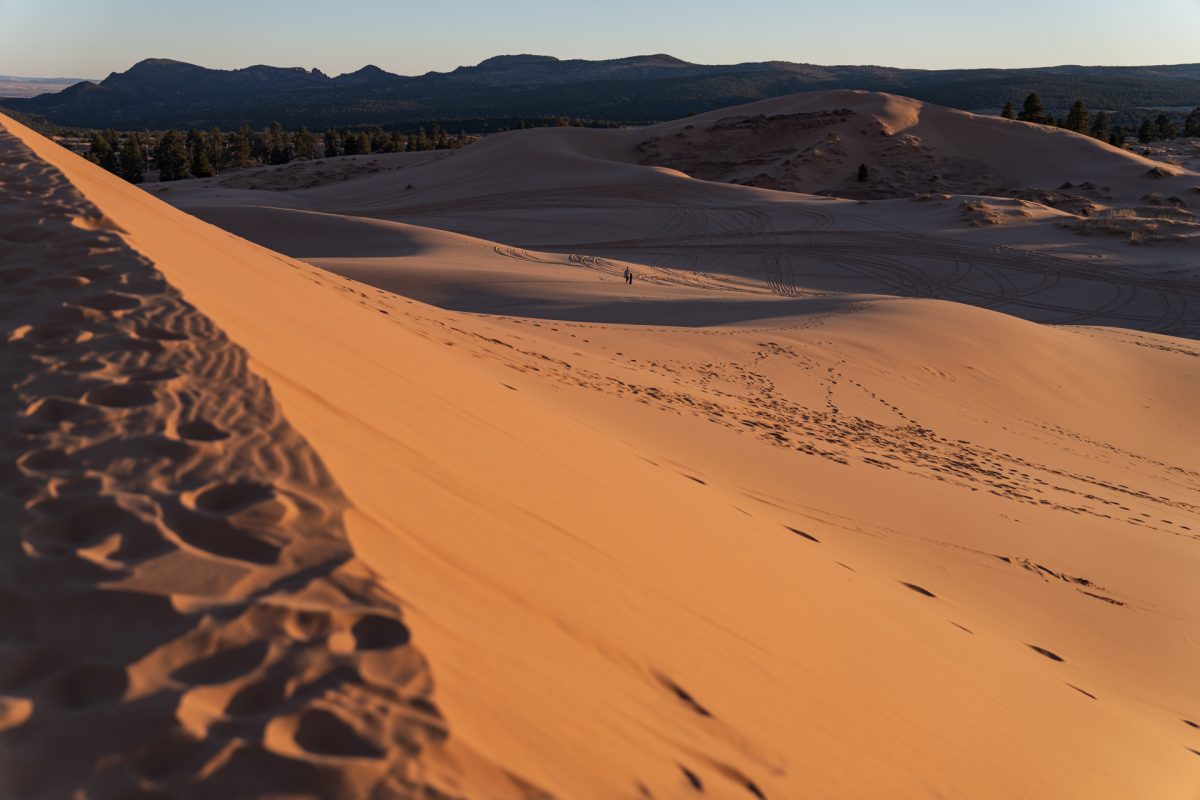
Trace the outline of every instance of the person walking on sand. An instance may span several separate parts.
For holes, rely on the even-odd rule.
[[[627,266],[624,271],[624,277],[626,285],[631,285],[632,283],[633,275],[631,269]]]

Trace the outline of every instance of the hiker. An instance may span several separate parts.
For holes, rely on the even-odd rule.
[[[631,269],[627,266],[624,271],[624,277],[626,285],[631,285],[632,283],[633,275]]]

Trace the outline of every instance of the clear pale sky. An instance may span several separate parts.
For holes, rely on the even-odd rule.
[[[611,0],[585,3],[569,0],[458,0],[454,2],[403,2],[396,0],[99,0],[0,0],[0,74],[100,78],[150,56],[170,58],[217,68],[234,68],[259,63],[320,68],[333,75],[372,63],[401,75],[443,71],[497,54],[526,53],[593,59],[662,52],[700,63],[781,60],[827,64],[872,64],[922,68],[1039,66],[1065,64],[1152,64],[1200,62],[1200,0],[1159,0],[1141,8],[1135,0],[825,0]]]

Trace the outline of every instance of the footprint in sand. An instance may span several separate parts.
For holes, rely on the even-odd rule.
[[[1039,654],[1055,662],[1063,662],[1065,659],[1054,652],[1040,646],[1031,644],[1027,644],[1028,647]]]
[[[936,598],[937,595],[921,586],[908,582],[898,581],[904,586],[912,591],[929,598]]]

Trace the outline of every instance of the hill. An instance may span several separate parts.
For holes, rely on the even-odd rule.
[[[0,101],[7,108],[64,125],[126,129],[235,127],[246,121],[257,128],[276,120],[288,127],[410,126],[437,121],[483,121],[500,119],[566,117],[636,123],[657,122],[717,108],[803,91],[853,89],[891,92],[956,108],[996,111],[1009,99],[1019,102],[1029,92],[1038,91],[1051,109],[1064,109],[1079,97],[1096,109],[1200,105],[1200,65],[1133,67],[1067,66],[1025,69],[916,70],[869,66],[824,66],[774,61],[728,65],[698,65],[661,54],[595,61],[528,55],[499,56],[445,73],[401,77],[372,66],[331,78],[315,69],[254,66],[236,70],[215,70],[165,59],[149,59],[96,83],[82,82],[57,93]]]

